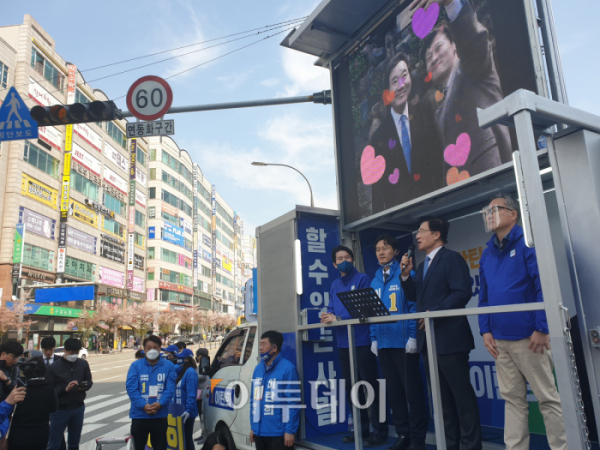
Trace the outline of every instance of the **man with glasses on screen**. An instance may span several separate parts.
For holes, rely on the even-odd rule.
[[[552,450],[567,449],[567,444],[560,400],[555,383],[546,315],[544,310],[483,315],[479,316],[480,331],[487,349],[495,359],[500,392],[505,402],[505,420],[504,437],[506,448],[512,450],[529,450],[529,404],[527,400],[528,382],[539,403],[540,410],[543,416],[549,443]],[[494,232],[480,260],[480,282],[479,307],[543,302],[542,293],[535,250],[525,245],[522,228],[518,225],[519,215],[518,204],[512,196],[498,192],[482,212],[486,232]]]

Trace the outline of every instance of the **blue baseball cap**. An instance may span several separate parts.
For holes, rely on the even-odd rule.
[[[194,353],[189,349],[186,348],[181,351],[181,353],[175,355],[178,359],[182,359],[188,357],[194,357]]]
[[[166,348],[162,348],[163,351],[172,353],[177,354],[177,353],[179,350],[177,346],[175,345],[171,345]]]

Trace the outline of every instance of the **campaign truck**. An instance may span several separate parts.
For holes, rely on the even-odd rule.
[[[228,436],[233,447],[250,449],[250,415],[248,401],[261,333],[273,329],[284,333],[283,355],[299,370],[302,405],[296,446],[315,449],[349,448],[340,440],[349,430],[348,417],[352,417],[356,449],[362,448],[358,408],[346,400],[333,327],[345,327],[349,334],[351,371],[356,381],[353,326],[360,324],[424,319],[429,365],[436,363],[435,318],[466,315],[476,341],[470,356],[470,378],[479,406],[484,448],[503,447],[504,401],[500,396],[495,361],[481,342],[478,315],[520,311],[545,310],[568,448],[582,450],[597,442],[600,417],[600,304],[597,300],[600,284],[596,229],[600,219],[600,117],[567,106],[549,0],[518,0],[501,2],[482,0],[435,1],[426,9],[408,10],[409,1],[323,0],[308,18],[285,38],[281,45],[317,57],[316,65],[331,71],[334,142],[339,211],[300,206],[256,229],[258,266],[253,282],[251,309],[255,317],[225,338],[211,367],[212,391],[204,393],[206,431],[220,430]],[[320,323],[320,313],[327,309],[331,283],[340,275],[331,262],[331,250],[340,243],[354,250],[356,269],[373,277],[378,267],[373,240],[383,232],[399,239],[401,256],[409,249],[424,216],[438,216],[451,222],[446,247],[463,256],[471,276],[471,299],[467,308]],[[479,263],[492,233],[487,232],[481,211],[498,190],[518,197],[524,245],[535,250],[544,302],[477,308],[480,290]],[[438,372],[432,371],[427,397],[429,428],[427,443],[446,449]],[[528,391],[531,448],[548,448],[544,424],[536,396]],[[423,253],[415,252],[416,265],[423,261]]]

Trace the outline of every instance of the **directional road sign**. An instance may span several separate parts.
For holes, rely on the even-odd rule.
[[[174,135],[174,120],[161,120],[163,121],[127,123],[127,137],[132,138],[148,136]]]
[[[30,112],[17,91],[13,85],[9,90],[0,108],[0,142],[5,141],[29,139],[34,139],[38,138],[38,129],[37,122],[31,119]]]
[[[155,76],[146,76],[137,80],[130,88],[128,92],[126,101],[129,111],[136,117],[141,120],[152,121],[162,117],[169,109],[172,103],[173,97],[172,91],[168,83],[162,78]]]

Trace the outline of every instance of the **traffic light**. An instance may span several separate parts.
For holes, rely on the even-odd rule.
[[[122,119],[122,111],[118,109],[113,101],[96,101],[89,103],[76,103],[69,105],[56,105],[47,107],[39,106],[34,106],[30,112],[32,119],[38,123],[38,126],[52,126],[91,122],[98,122]]]

